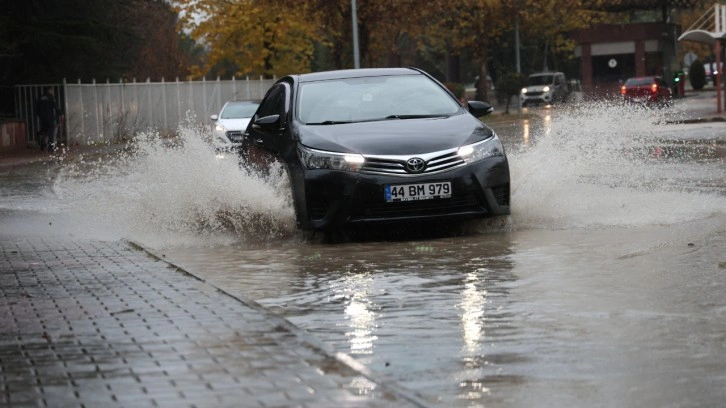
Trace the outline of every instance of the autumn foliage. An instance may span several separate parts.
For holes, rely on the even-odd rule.
[[[578,28],[588,20],[580,8],[581,1],[529,0],[426,0],[357,0],[357,17],[361,67],[417,65],[422,60],[445,72],[445,59],[464,57],[475,67],[479,78],[486,78],[492,46],[500,47],[504,36],[510,41],[515,20],[524,28],[550,41],[551,50],[566,49],[570,54],[573,46],[563,37],[566,30]],[[208,50],[206,62],[193,68],[194,75],[210,74],[224,76],[262,75],[267,76],[324,69],[353,68],[351,0],[178,0],[178,4],[184,12],[183,23],[192,37],[204,44]]]

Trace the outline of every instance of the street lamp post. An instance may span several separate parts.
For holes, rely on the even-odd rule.
[[[352,18],[353,40],[354,67],[356,69],[360,68],[359,46],[358,39],[358,30],[357,13],[357,9],[356,0],[351,0]]]

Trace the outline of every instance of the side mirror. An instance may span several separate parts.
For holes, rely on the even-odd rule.
[[[492,113],[494,109],[491,105],[485,102],[479,101],[469,101],[467,104],[468,109],[471,114],[476,117],[482,117]]]
[[[262,128],[263,129],[274,129],[279,126],[280,114],[275,114],[273,115],[265,116],[257,119],[252,123],[252,127],[256,129]]]
[[[218,119],[218,115],[216,114],[214,114],[210,116],[210,119],[213,121],[217,121]]]

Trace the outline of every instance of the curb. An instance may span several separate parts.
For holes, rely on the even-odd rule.
[[[335,351],[332,346],[324,343],[314,336],[284,318],[274,314],[258,303],[227,291],[163,258],[136,242],[123,240],[134,249],[145,253],[149,256],[170,266],[175,271],[196,280],[250,308],[266,316],[270,320],[289,331],[299,338],[306,347],[322,355],[333,359],[351,369],[383,389],[420,408],[430,408],[429,404],[416,394],[388,380],[384,382],[379,380],[375,373],[346,353]]]

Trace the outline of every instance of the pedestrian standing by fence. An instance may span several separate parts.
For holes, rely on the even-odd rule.
[[[56,139],[58,128],[59,120],[62,119],[62,115],[54,96],[54,90],[52,86],[45,88],[45,93],[38,99],[37,106],[37,114],[39,119],[40,129],[39,139],[41,151],[47,147],[49,152],[54,152],[56,148]]]

